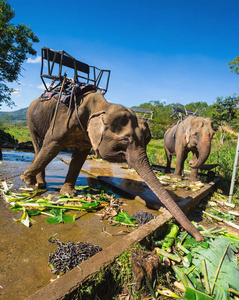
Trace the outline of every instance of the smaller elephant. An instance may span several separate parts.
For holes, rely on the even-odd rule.
[[[189,181],[197,181],[198,168],[200,168],[206,161],[210,153],[211,147],[211,142],[214,132],[212,124],[212,120],[213,119],[190,115],[184,119],[175,124],[169,128],[166,132],[164,136],[164,146],[167,157],[167,164],[165,172],[170,174],[170,171],[172,156],[176,156],[176,166],[174,174],[175,177],[182,177],[184,169],[184,163],[190,150],[193,154],[193,159],[189,163],[189,165],[192,169]]]

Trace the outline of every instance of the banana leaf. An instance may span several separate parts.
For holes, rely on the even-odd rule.
[[[188,286],[186,288],[186,293],[184,295],[184,299],[189,300],[212,300],[215,299],[205,293],[199,291]]]

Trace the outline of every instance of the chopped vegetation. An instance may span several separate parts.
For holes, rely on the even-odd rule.
[[[80,211],[95,212],[102,209],[101,219],[109,220],[107,221],[113,225],[122,225],[134,227],[138,227],[139,225],[135,217],[130,216],[124,211],[122,206],[123,204],[111,191],[102,185],[88,186],[79,186],[75,188],[81,193],[73,198],[73,197],[62,195],[58,197],[54,196],[54,199],[50,193],[47,197],[42,196],[47,190],[30,190],[25,187],[20,188],[26,191],[23,193],[16,193],[8,189],[6,182],[5,181],[1,190],[1,191],[6,201],[11,204],[11,209],[14,211],[23,211],[21,218],[13,220],[22,222],[25,226],[29,227],[35,222],[31,217],[42,214],[47,216],[46,222],[50,224],[69,223],[74,222],[77,216]],[[70,211],[77,211],[72,217],[66,213]]]
[[[167,186],[172,186],[170,187],[174,190],[179,189],[184,189],[189,190],[196,191],[202,188],[204,185],[203,183],[199,181],[197,182],[192,182],[185,180],[177,179],[165,174],[160,172],[161,171],[154,171],[157,177],[162,184],[162,185]]]

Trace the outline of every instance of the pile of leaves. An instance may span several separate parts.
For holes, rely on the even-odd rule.
[[[95,212],[102,209],[101,219],[108,220],[109,223],[113,225],[123,225],[127,226],[138,227],[139,225],[135,217],[128,215],[123,208],[123,204],[111,190],[104,186],[99,184],[76,187],[80,194],[75,197],[61,195],[58,197],[50,194],[46,197],[43,195],[47,190],[35,190],[24,187],[19,189],[25,192],[15,192],[11,191],[5,182],[0,190],[4,198],[11,206],[10,208],[14,211],[22,211],[22,215],[21,218],[13,220],[22,222],[25,226],[30,227],[35,222],[32,217],[42,214],[47,216],[46,222],[50,224],[66,223],[70,223],[75,221],[79,212],[82,211],[91,212]],[[73,216],[68,214],[69,211],[77,211]]]
[[[238,283],[239,277],[239,269],[237,259],[238,259],[239,239],[237,235],[230,233],[225,229],[216,230],[216,227],[210,229],[206,229],[201,226],[194,225],[198,227],[204,237],[205,241],[198,243],[186,232],[179,233],[179,229],[177,225],[173,224],[169,226],[166,236],[163,240],[155,242],[156,251],[164,263],[171,271],[175,279],[174,285],[183,292],[177,294],[170,290],[159,286],[156,293],[169,297],[189,300],[196,299],[210,300],[208,299],[225,300],[234,299],[234,295],[239,295],[239,287]]]
[[[184,189],[189,190],[196,191],[202,188],[204,185],[203,183],[199,181],[195,182],[191,182],[187,180],[177,179],[179,178],[174,178],[170,176],[160,172],[161,171],[155,171],[154,169],[154,172],[157,178],[158,178],[162,185],[166,186],[170,186],[173,190],[180,189]]]

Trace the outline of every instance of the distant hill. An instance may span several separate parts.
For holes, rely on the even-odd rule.
[[[26,122],[26,113],[28,108],[25,108],[11,112],[8,112],[0,111],[0,122],[4,121],[8,118],[9,121],[14,124],[17,124],[21,122]],[[10,122],[5,122],[8,123]]]

